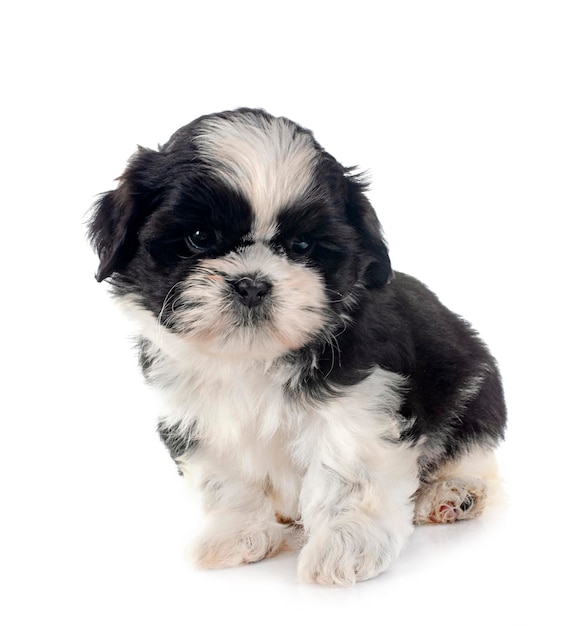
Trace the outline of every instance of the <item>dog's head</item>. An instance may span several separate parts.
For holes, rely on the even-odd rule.
[[[155,316],[161,325],[207,352],[273,358],[300,348],[345,326],[345,320],[363,292],[386,284],[392,269],[375,212],[365,196],[365,184],[320,147],[311,133],[285,118],[276,118],[260,110],[240,109],[199,118],[176,132],[158,151],[140,148],[130,161],[116,189],[103,195],[96,204],[88,232],[101,260],[96,280],[110,279],[116,296],[125,296]]]

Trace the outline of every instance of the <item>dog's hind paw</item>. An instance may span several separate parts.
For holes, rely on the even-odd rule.
[[[451,479],[438,481],[425,484],[418,490],[416,497],[414,523],[419,524],[426,524],[449,523],[479,516],[484,509],[487,493],[486,482],[476,479],[451,478]]]

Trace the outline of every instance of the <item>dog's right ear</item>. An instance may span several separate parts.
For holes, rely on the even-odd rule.
[[[93,207],[93,213],[89,223],[88,234],[91,243],[98,254],[101,263],[95,278],[100,282],[109,277],[115,272],[122,270],[133,257],[138,247],[138,230],[148,216],[159,203],[163,191],[162,184],[165,155],[157,151],[139,147],[137,151],[130,160],[125,171],[119,179],[119,184],[117,189],[101,195]]]

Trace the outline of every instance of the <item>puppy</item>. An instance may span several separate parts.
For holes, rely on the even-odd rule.
[[[88,233],[100,259],[97,281],[109,280],[114,298],[139,325],[140,361],[146,380],[158,388],[166,402],[158,432],[182,474],[198,486],[209,519],[194,548],[195,561],[204,568],[226,567],[258,561],[281,551],[300,533],[299,576],[302,581],[342,585],[375,577],[392,564],[417,524],[471,519],[481,513],[496,472],[493,451],[503,436],[506,418],[501,381],[495,360],[470,326],[443,306],[425,286],[407,274],[393,273],[378,219],[365,193],[366,183],[352,169],[343,167],[317,143],[311,132],[284,118],[274,117],[261,110],[241,109],[205,116],[181,128],[159,150],[137,149],[115,189],[101,196],[95,205]]]

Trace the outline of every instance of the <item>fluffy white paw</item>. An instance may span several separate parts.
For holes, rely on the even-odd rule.
[[[312,535],[300,553],[298,569],[299,579],[303,582],[330,585],[348,585],[375,577],[387,569],[389,565],[399,552],[403,541],[397,541],[383,528],[375,525],[372,529],[355,526],[347,526],[319,532]]]
[[[259,561],[267,557],[277,554],[285,546],[285,529],[280,524],[267,522],[262,525],[233,530],[229,524],[219,523],[214,527],[207,529],[195,542],[192,548],[192,554],[195,564],[199,567],[208,569],[213,568],[225,568]]]

